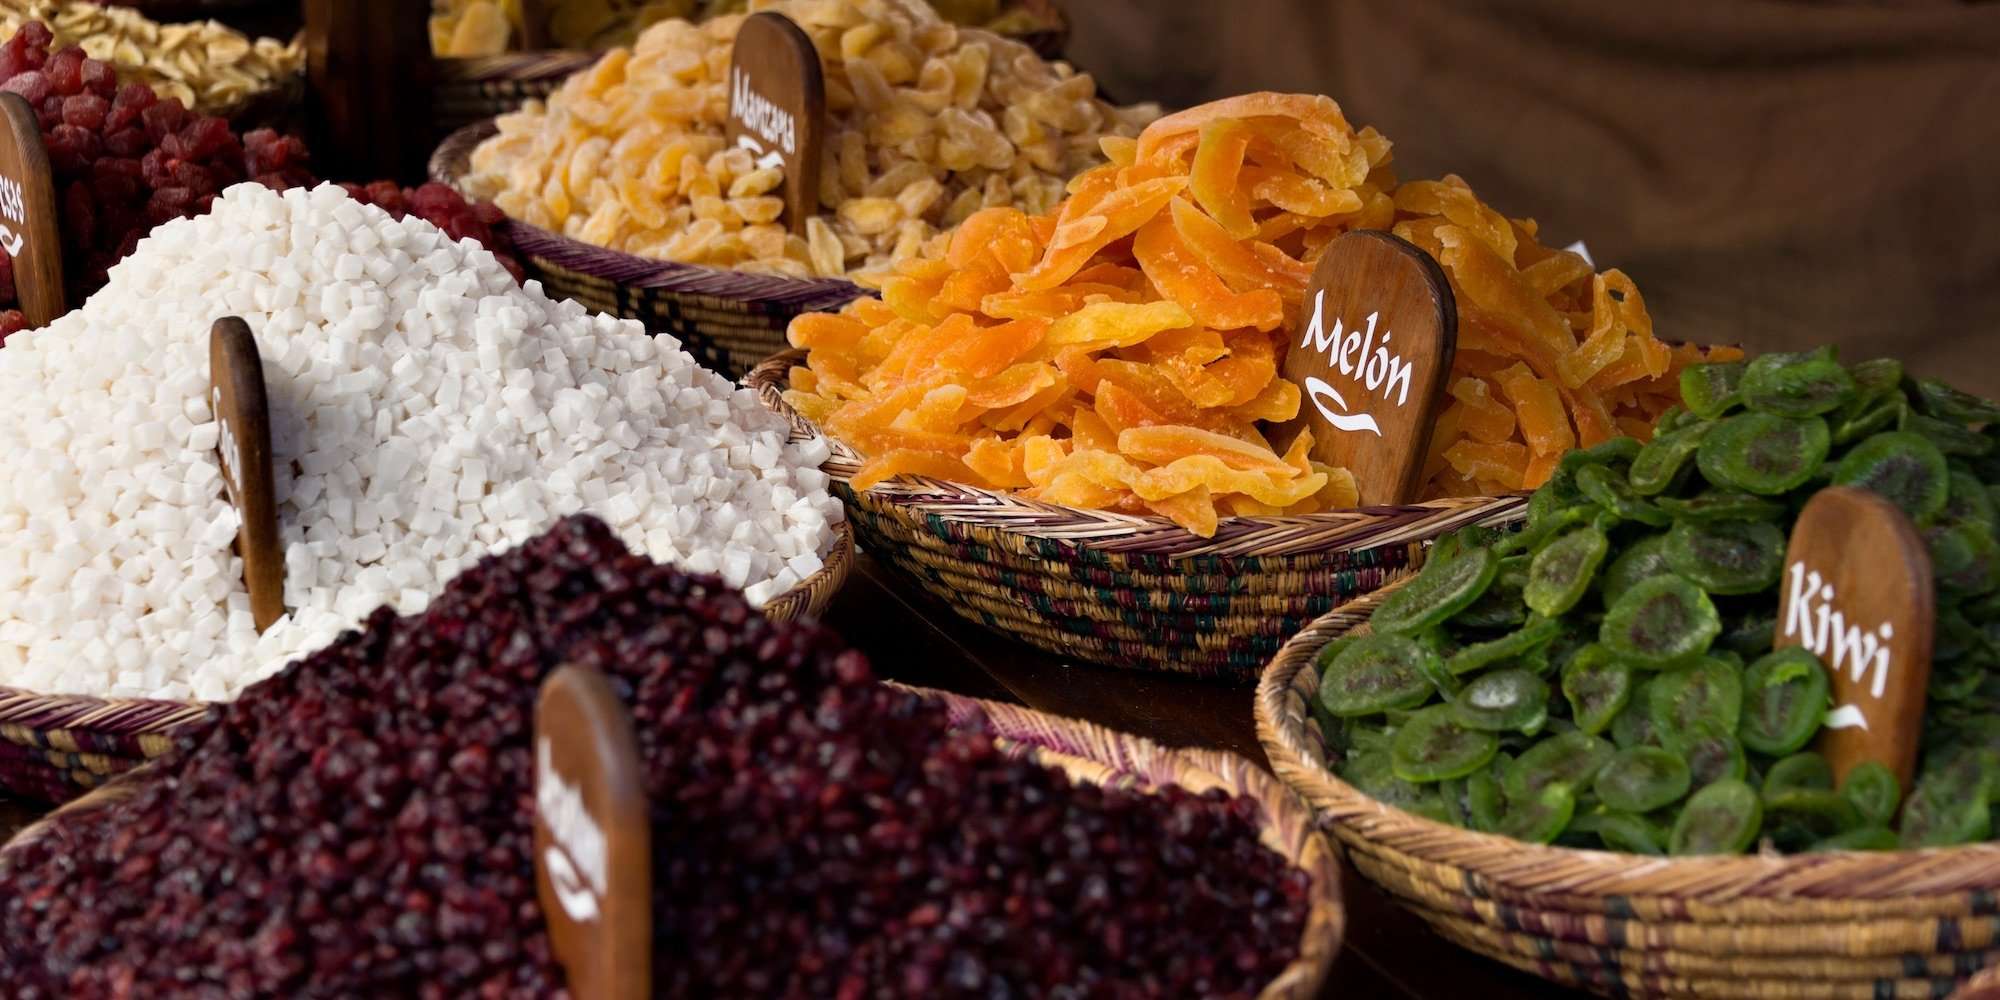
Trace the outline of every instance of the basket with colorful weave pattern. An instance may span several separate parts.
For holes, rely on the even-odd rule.
[[[736,377],[785,347],[785,329],[799,313],[832,309],[865,293],[847,280],[792,278],[719,269],[642,257],[589,244],[512,219],[501,225],[529,270],[554,296],[574,299],[597,311],[639,320],[650,330],[670,334],[707,367]],[[472,150],[498,130],[490,119],[455,131],[436,151],[428,168],[432,179],[456,187],[469,171]]]
[[[1761,1000],[1863,1000],[1946,997],[1960,980],[2000,959],[2000,843],[1908,851],[1663,858],[1534,844],[1442,824],[1371,799],[1334,775],[1330,755],[1311,710],[1320,681],[1316,655],[1332,640],[1361,629],[1391,586],[1324,616],[1288,642],[1266,670],[1254,700],[1259,737],[1278,776],[1304,796],[1345,847],[1347,862],[1456,944],[1545,978],[1612,997],[1731,997]]]
[[[1314,824],[1311,810],[1271,774],[1238,756],[1218,751],[1165,748],[1150,741],[1081,721],[1051,716],[1018,706],[912,687],[915,692],[944,701],[953,725],[974,724],[983,717],[1004,751],[1062,771],[1077,782],[1151,790],[1173,783],[1198,794],[1213,789],[1256,800],[1263,810],[1262,843],[1310,876],[1312,898],[1297,956],[1259,994],[1260,1000],[1307,1000],[1317,997],[1341,945],[1344,927],[1339,868],[1329,840]],[[67,805],[58,815],[105,807],[133,793],[147,774],[141,769]],[[57,828],[47,818],[19,833],[0,850],[0,857],[36,838],[53,835]]]
[[[514,110],[529,99],[547,99],[568,76],[591,65],[597,56],[590,52],[567,50],[506,53],[490,56],[436,59],[433,75],[431,119],[435,134],[440,140],[463,128]]]
[[[907,475],[859,492],[850,485],[863,459],[834,438],[833,455],[824,466],[866,550],[963,617],[1051,652],[1107,665],[1189,673],[1248,683],[1283,642],[1312,619],[1419,566],[1424,542],[1468,524],[1501,524],[1524,516],[1525,496],[1475,497],[1301,515],[1225,518],[1212,538],[1203,538],[1163,518],[1063,507],[960,484]],[[792,368],[804,359],[794,350],[760,365],[746,381],[769,407],[803,428],[811,425],[782,398]]]

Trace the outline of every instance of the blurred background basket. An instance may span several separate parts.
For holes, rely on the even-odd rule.
[[[529,99],[546,99],[572,74],[592,65],[598,57],[595,53],[564,50],[510,53],[483,57],[437,59],[432,82],[432,127],[439,142],[458,130],[512,111]]]
[[[1318,692],[1317,654],[1326,644],[1364,624],[1391,586],[1324,616],[1287,643],[1268,668],[1256,693],[1258,735],[1279,777],[1303,795],[1343,844],[1348,863],[1453,942],[1531,973],[1611,997],[1734,997],[1770,1000],[1945,998],[1957,982],[2000,958],[2000,843],[1911,851],[1662,858],[1531,844],[1434,822],[1368,798],[1330,772],[1327,747],[1309,709]]]
[[[786,348],[785,331],[792,318],[803,312],[831,310],[866,293],[858,286],[839,279],[797,279],[739,272],[641,257],[588,244],[511,219],[503,225],[532,278],[539,279],[553,296],[574,299],[595,310],[641,321],[650,330],[673,335],[704,364],[736,379],[770,356]],[[440,145],[430,161],[430,178],[456,187],[469,170],[472,150],[498,129],[490,120],[459,129]]]
[[[995,735],[1003,751],[1064,772],[1078,782],[1145,790],[1175,783],[1197,794],[1215,788],[1256,800],[1263,808],[1262,842],[1312,878],[1312,902],[1298,956],[1259,995],[1261,1000],[1312,1000],[1317,997],[1341,945],[1344,928],[1339,869],[1331,844],[1314,823],[1312,811],[1275,777],[1241,757],[1217,751],[1169,749],[1149,741],[1081,721],[1050,716],[1021,707],[918,688],[904,688],[945,702],[953,725],[977,725],[983,719]],[[110,805],[136,791],[144,771],[102,787],[22,831],[0,849],[0,857],[34,839],[57,835],[56,818]]]
[[[1467,498],[1297,516],[1224,519],[1214,538],[1201,538],[1163,519],[1053,506],[985,490],[917,477],[902,477],[859,494],[848,486],[862,459],[836,439],[825,467],[865,550],[963,617],[1056,654],[1112,666],[1187,673],[1250,684],[1285,640],[1316,617],[1417,567],[1426,541],[1467,524],[1503,524],[1525,516],[1525,497]],[[770,408],[802,427],[812,426],[782,399],[792,367],[803,362],[804,352],[789,351],[760,365],[746,381]]]

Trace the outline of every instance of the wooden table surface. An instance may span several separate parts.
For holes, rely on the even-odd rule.
[[[1190,678],[1069,663],[961,620],[933,598],[905,586],[864,555],[826,619],[871,658],[880,673],[893,679],[987,699],[1020,703],[1048,713],[1086,719],[1168,744],[1225,749],[1265,763],[1254,729],[1250,690]],[[1583,996],[1465,951],[1437,937],[1422,923],[1348,870],[1343,887],[1347,913],[1346,940],[1323,995],[1327,997],[1509,1000]],[[40,814],[35,806],[0,800],[0,837]]]

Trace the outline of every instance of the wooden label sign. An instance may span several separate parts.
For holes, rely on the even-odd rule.
[[[553,672],[542,685],[535,712],[535,797],[534,854],[538,894],[556,956],[566,970],[570,994],[578,1000],[645,1000],[650,996],[651,940],[650,826],[638,752],[630,717],[602,674],[591,668],[564,666]]]
[[[1427,253],[1389,233],[1358,229],[1336,238],[1326,249],[1306,290],[1304,326],[1283,359],[1281,375],[1298,386],[1303,396],[1299,417],[1288,426],[1310,428],[1314,438],[1312,457],[1354,472],[1361,505],[1399,504],[1411,500],[1418,486],[1438,402],[1443,392],[1455,352],[1457,318],[1454,298],[1444,273]]]
[[[21,309],[30,327],[41,328],[66,312],[61,249],[52,172],[36,115],[23,97],[9,91],[0,97],[0,187],[0,250],[12,258],[14,279]]]
[[[1831,675],[1832,707],[1815,748],[1827,757],[1838,780],[1863,760],[1876,760],[1894,769],[1906,791],[1911,785],[1931,663],[1935,610],[1933,572],[1927,548],[1905,512],[1873,491],[1832,486],[1817,493],[1803,508],[1789,539],[1773,646],[1802,646],[1818,656]]]
[[[730,144],[750,150],[760,167],[779,167],[783,172],[782,194],[787,222],[794,233],[804,234],[806,219],[817,212],[821,147],[825,114],[825,90],[820,59],[810,37],[786,16],[773,12],[761,12],[747,17],[737,33],[728,80],[729,106],[727,129]]]
[[[259,351],[252,331],[240,317],[223,317],[211,327],[211,409],[219,425],[218,452],[227,495],[238,511],[240,524],[235,546],[244,563],[244,575],[256,627],[261,633],[284,614],[284,553],[278,538],[268,400]]]

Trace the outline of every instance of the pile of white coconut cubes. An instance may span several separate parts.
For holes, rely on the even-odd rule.
[[[384,603],[414,613],[457,571],[580,510],[602,517],[637,551],[722,577],[760,605],[819,571],[833,544],[841,505],[826,492],[825,442],[788,443],[785,423],[666,339],[515,283],[489,252],[412,216],[400,222],[330,186],[283,193],[243,184],[229,190],[208,215],[159,227],[86,304],[46,328],[9,337],[0,361],[0,684],[43,693],[222,700],[330,640]],[[261,348],[270,400],[279,525],[286,556],[285,617],[259,636],[233,546],[238,521],[219,484],[218,427],[209,408],[209,328],[226,314],[244,318]]]

